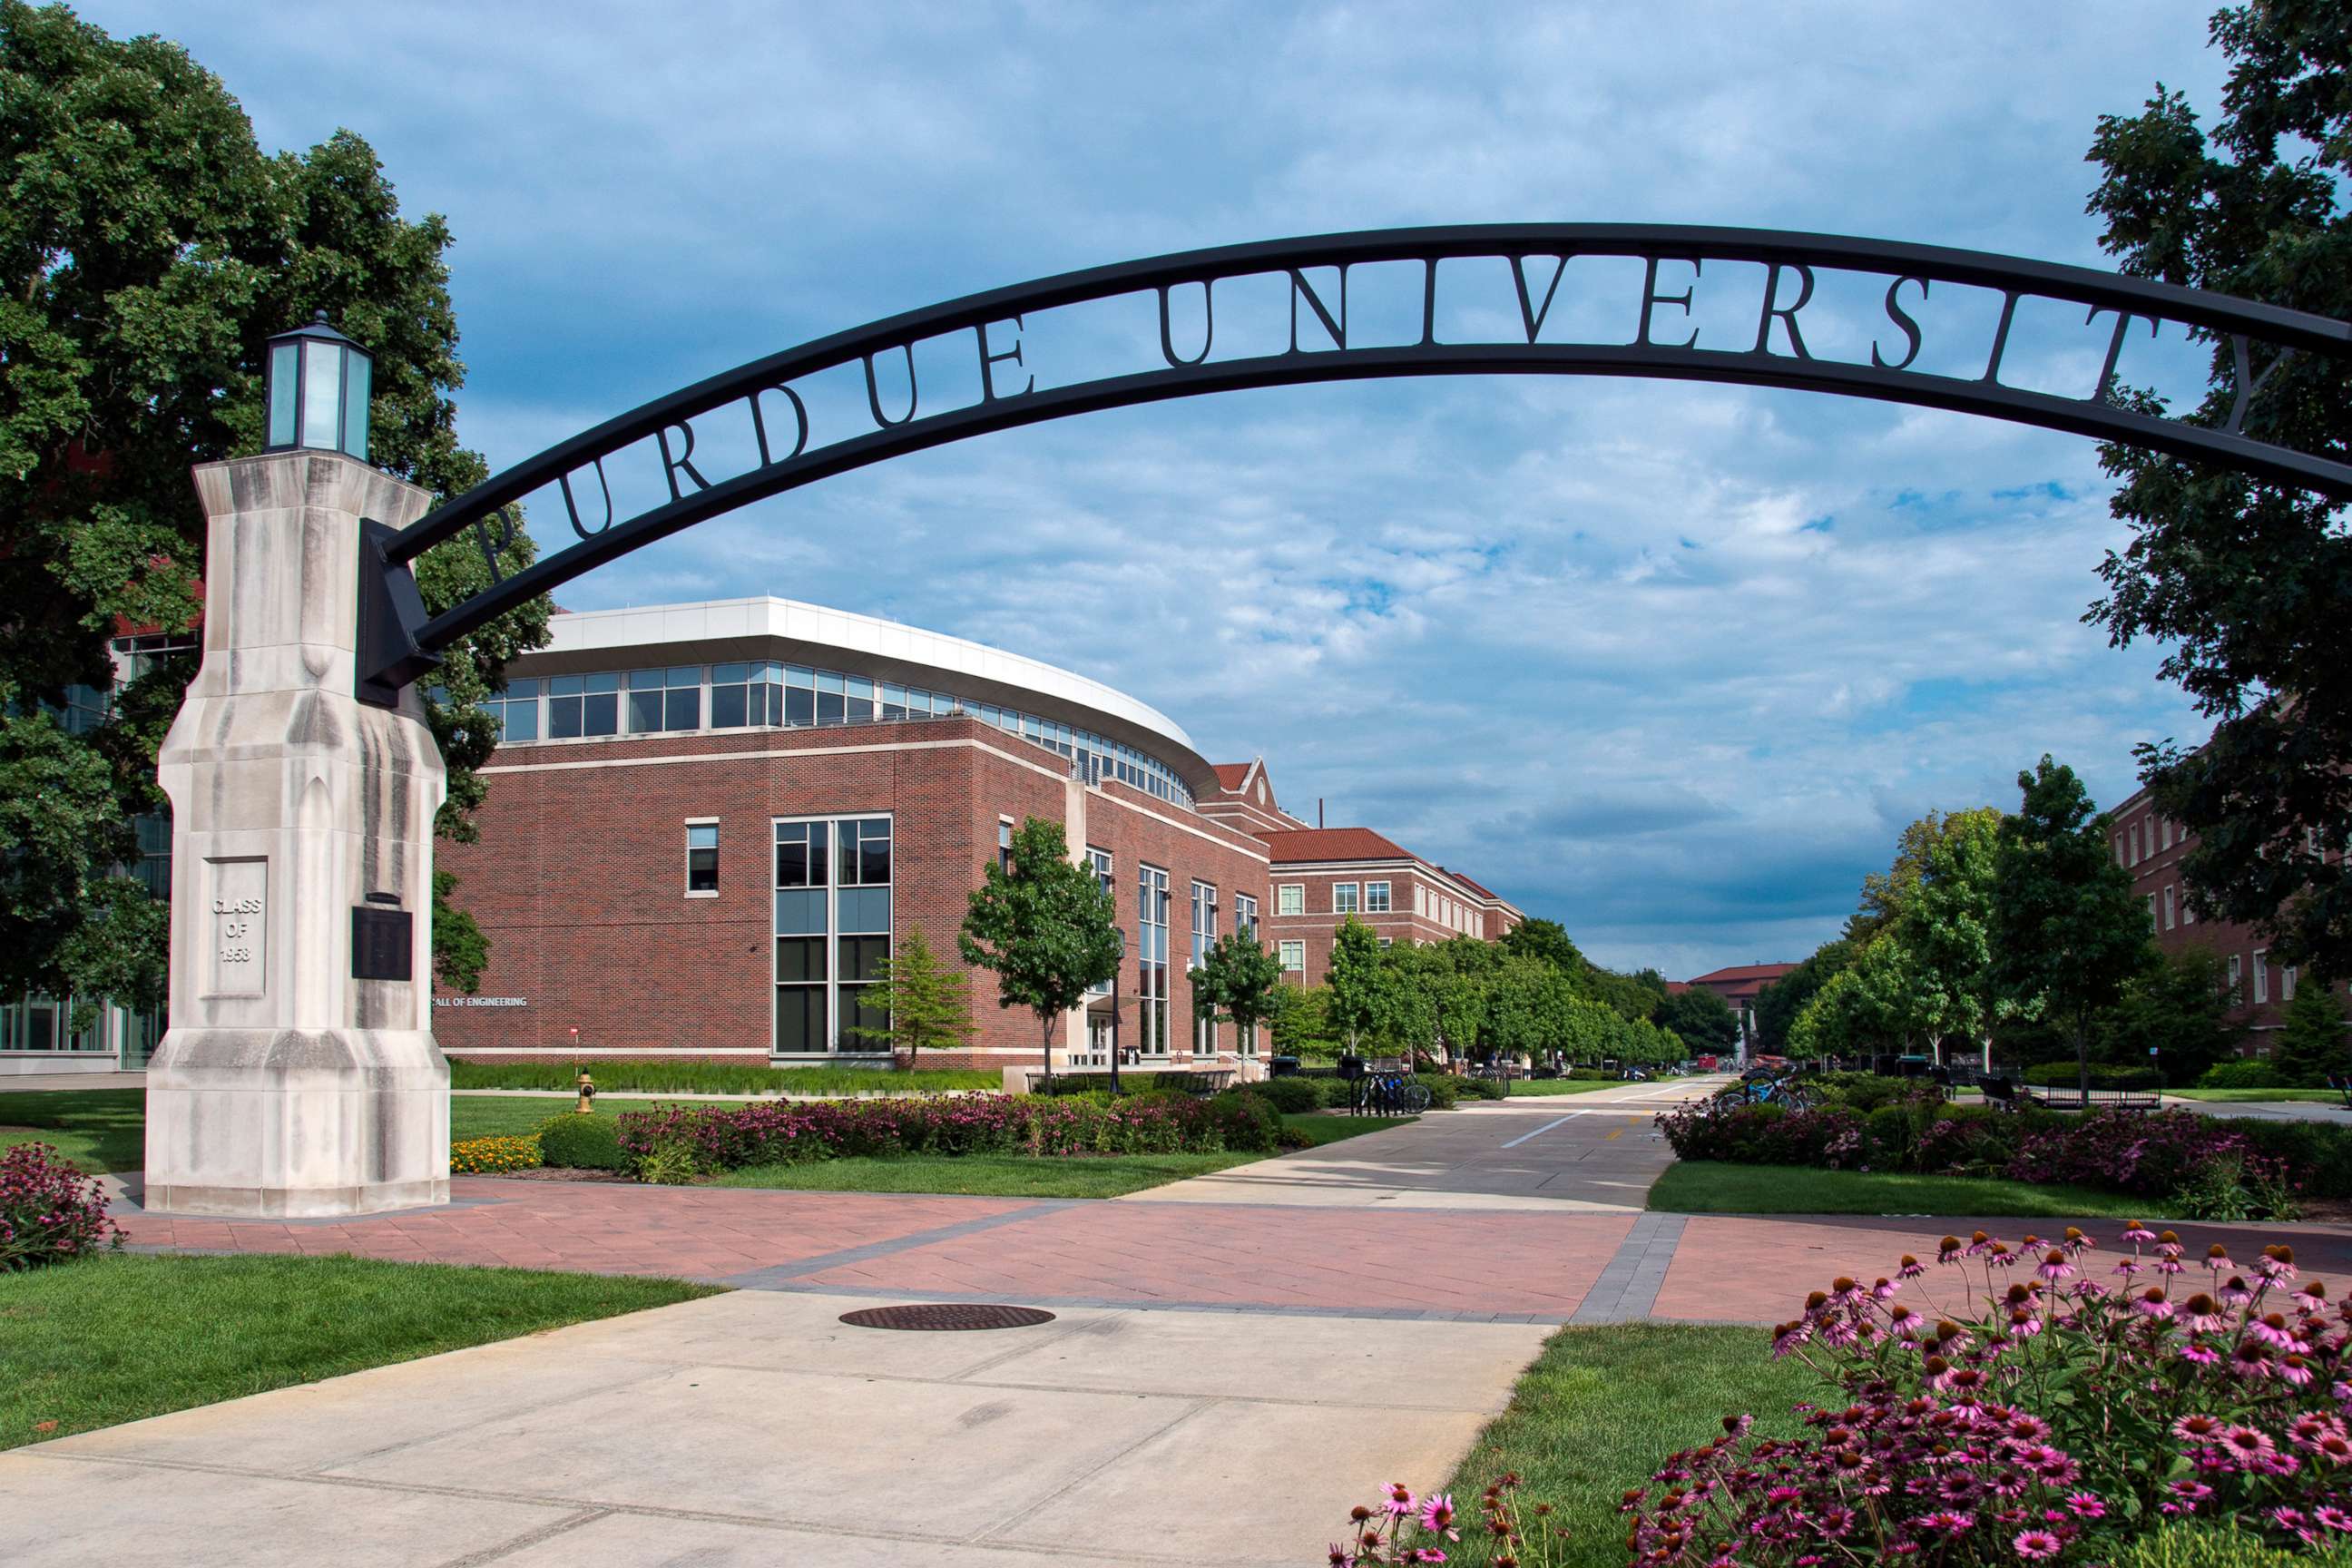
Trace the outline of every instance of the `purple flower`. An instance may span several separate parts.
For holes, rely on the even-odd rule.
[[[2020,1556],[2031,1559],[2045,1558],[2056,1555],[2063,1544],[2056,1535],[2046,1530],[2027,1530],[2012,1537],[2011,1545]]]

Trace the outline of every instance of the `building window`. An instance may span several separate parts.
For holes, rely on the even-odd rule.
[[[1013,869],[1013,826],[1009,819],[1000,818],[998,826],[997,848],[998,866],[1002,872],[1010,875]]]
[[[700,666],[632,671],[628,676],[627,728],[631,734],[697,730],[700,729],[702,669]]]
[[[2252,955],[2253,999],[2256,1005],[2268,1004],[2270,988],[2266,950],[2256,950]]]
[[[2168,885],[2163,891],[2164,923],[2165,929],[2171,930],[2176,928],[2178,908],[2176,885]]]
[[[1205,963],[1209,949],[1214,941],[1217,914],[1217,889],[1212,885],[1195,879],[1192,884],[1192,966],[1198,968]],[[1215,1056],[1217,1049],[1216,1026],[1213,1022],[1196,1017],[1194,1048],[1196,1055]]]
[[[1139,1049],[1143,1056],[1165,1056],[1170,1050],[1169,1026],[1168,934],[1170,907],[1169,877],[1165,870],[1146,865],[1139,868],[1139,951],[1138,990],[1140,1016]]]
[[[1360,885],[1353,882],[1334,883],[1332,889],[1332,913],[1348,914],[1359,911]]]
[[[2193,925],[2197,920],[2193,900],[2184,893],[2181,899],[2181,919],[2183,925]]]
[[[509,680],[503,693],[488,698],[480,704],[498,724],[499,743],[536,742],[541,732],[540,701],[542,681],[531,678]]]
[[[737,728],[778,726],[783,722],[783,666],[772,662],[747,662],[711,666],[709,694],[709,727],[714,730]]]
[[[2231,953],[2227,960],[2227,985],[2229,1005],[2233,1007],[2242,1005],[2242,961],[2240,954]]]
[[[616,674],[556,676],[548,679],[548,735],[556,739],[614,735],[618,732],[620,677]]]
[[[2129,826],[2130,864],[2137,866],[2142,858],[2140,825],[2136,821]]]
[[[2158,895],[2152,892],[2147,896],[2147,914],[2151,931],[2157,930],[2158,918]]]
[[[688,896],[716,896],[718,888],[719,825],[715,822],[690,822],[686,826],[687,844],[687,891]]]
[[[2116,864],[2120,867],[2126,866],[2125,837],[2119,833],[2115,839],[2115,857]]]
[[[1390,913],[1391,909],[1391,883],[1384,880],[1363,883],[1363,910],[1368,913]]]
[[[1281,969],[1286,973],[1303,973],[1305,969],[1305,943],[1303,940],[1286,940],[1278,942],[1278,959]]]
[[[1087,849],[1089,866],[1115,910],[1116,905],[1116,884],[1113,856],[1110,852],[1089,845]],[[1088,988],[1089,996],[1109,996],[1115,991],[1115,979],[1106,979]]]
[[[2297,966],[2288,965],[2281,969],[2280,1000],[2283,1004],[2294,1002],[2296,994],[2298,973]]]
[[[2162,848],[2168,850],[2173,847],[2175,840],[2174,826],[2169,819],[2160,819],[2160,834]]]
[[[1391,948],[1393,944],[1393,939],[1387,937],[1380,937],[1378,941],[1379,949],[1385,950]]]
[[[1297,915],[1304,913],[1304,884],[1282,884],[1277,887],[1277,915]]]
[[[776,1055],[801,1055],[883,1049],[875,1039],[849,1032],[857,1027],[887,1028],[887,1013],[864,1001],[889,952],[892,928],[892,819],[887,816],[781,821],[775,824]]]
[[[1240,934],[1252,939],[1257,937],[1258,924],[1258,900],[1255,896],[1236,893],[1234,900],[1234,930]]]
[[[1430,911],[1430,894],[1426,887],[1416,884],[1414,890],[1414,910],[1416,914],[1424,918],[1428,916]]]

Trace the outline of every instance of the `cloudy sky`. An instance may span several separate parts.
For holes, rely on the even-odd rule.
[[[1259,391],[1096,416],[966,443],[836,479],[698,528],[563,590],[577,609],[771,592],[970,636],[1091,674],[1163,709],[1215,760],[1265,755],[1286,805],[1378,828],[1564,922],[1596,959],[1685,976],[1727,963],[1799,958],[1834,931],[1903,824],[1927,809],[2014,802],[2013,774],[2045,750],[2076,765],[2103,803],[2129,793],[2133,742],[2198,729],[2146,646],[2118,652],[2079,620],[2117,530],[2090,443],[1981,420],[1799,394],[1655,383],[1501,378]],[[2198,6],[2167,4],[1351,5],[464,4],[260,5],[90,0],[90,20],[179,38],[243,100],[265,148],[309,146],[344,125],[371,139],[409,211],[446,214],[465,360],[459,431],[498,468],[688,381],[841,328],[988,286],[1180,248],[1338,230],[1452,222],[1642,220],[1825,229],[2100,265],[2084,155],[2098,113],[2132,111],[2160,79],[2210,108],[2221,76]]]

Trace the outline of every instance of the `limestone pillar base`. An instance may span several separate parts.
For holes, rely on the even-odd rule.
[[[360,519],[404,528],[426,510],[426,494],[341,454],[296,450],[199,467],[194,479],[209,521],[203,663],[160,753],[159,778],[173,806],[170,1028],[148,1066],[144,1204],[152,1212],[258,1218],[353,1215],[447,1201],[448,1069],[430,1034],[432,832],[446,781],[415,690],[394,710],[360,703],[355,695]]]

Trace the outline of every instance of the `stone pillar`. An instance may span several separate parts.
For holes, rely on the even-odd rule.
[[[358,1215],[447,1201],[448,1070],[430,1031],[432,824],[446,790],[444,768],[413,688],[394,711],[362,704],[354,696],[360,518],[404,529],[426,511],[429,495],[341,454],[299,449],[197,467],[194,478],[209,522],[202,666],[161,751],[160,781],[173,807],[169,1030],[148,1068],[144,1205],[152,1212],[258,1217]],[[354,979],[355,910],[410,920],[409,980]]]

